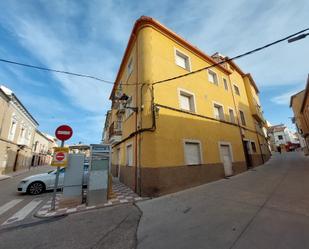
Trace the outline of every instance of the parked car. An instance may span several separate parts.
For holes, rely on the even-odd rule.
[[[22,179],[18,185],[17,190],[18,192],[23,193],[27,193],[33,195],[38,195],[42,193],[47,190],[51,190],[55,187],[54,186],[56,175],[57,170],[53,170],[46,173],[33,175],[26,178]],[[89,163],[85,163],[84,166],[83,182],[83,186],[87,186],[89,170]],[[58,185],[59,188],[62,188],[64,184],[64,180],[65,168],[60,168],[60,171]]]

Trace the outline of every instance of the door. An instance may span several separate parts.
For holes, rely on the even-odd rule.
[[[232,157],[230,147],[229,145],[222,145],[221,143],[220,148],[221,157],[224,167],[225,176],[229,176],[233,175],[232,162]]]
[[[249,141],[244,141],[243,139],[243,147],[246,161],[247,167],[248,169],[252,167],[252,165],[250,153],[250,146]]]

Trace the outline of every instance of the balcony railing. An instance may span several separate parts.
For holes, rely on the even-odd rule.
[[[111,137],[116,135],[117,136],[121,136],[122,134],[122,122],[120,121],[115,121],[110,125],[109,130],[109,138],[111,138]]]

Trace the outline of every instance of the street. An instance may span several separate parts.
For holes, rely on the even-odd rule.
[[[143,212],[138,231],[138,249],[163,248],[196,248],[217,248],[235,248],[239,249],[258,248],[264,249],[279,248],[309,248],[309,165],[309,157],[305,158],[301,152],[280,153],[276,153],[266,165],[261,166],[239,175],[170,195],[137,204]]]
[[[0,181],[0,226],[4,227],[26,223],[36,218],[32,217],[36,210],[46,202],[51,196],[51,192],[48,192],[41,195],[36,196],[32,196],[27,194],[21,194],[17,192],[17,186],[20,181],[24,178],[31,175],[43,173],[47,172],[55,168],[48,166],[41,166],[36,168],[32,168],[31,171],[26,172],[14,177],[6,179]]]
[[[26,195],[17,193],[16,188],[19,181],[23,178],[30,175],[46,172],[53,168],[47,166],[32,169],[30,172],[24,173],[18,176],[0,181],[0,236],[1,244],[0,248],[10,249],[21,248],[27,249],[38,248],[75,248],[73,249],[82,248],[135,248],[136,240],[135,236],[138,222],[140,218],[140,212],[136,207],[130,204],[84,212],[58,218],[42,219],[33,216],[36,211],[51,197],[52,192],[45,193],[37,196]],[[5,223],[15,217],[9,225]]]
[[[248,248],[309,248],[309,180],[309,159],[298,152],[285,153],[273,155],[272,159],[264,165],[235,176],[172,194],[149,200],[139,202],[135,205],[129,204],[97,209],[56,218],[40,219],[31,217],[35,209],[24,220],[8,225],[0,225],[1,248],[67,248],[113,248],[117,249],[146,248],[220,248],[224,249],[231,248],[243,249]],[[1,207],[8,202],[20,198],[24,200],[14,207],[1,215],[1,224],[32,200],[38,198],[45,200],[51,193],[36,197],[23,195],[19,196],[14,192],[15,184],[28,173],[13,179],[1,181]]]

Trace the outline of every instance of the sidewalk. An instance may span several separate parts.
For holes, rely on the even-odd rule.
[[[63,194],[57,194],[56,203],[56,211],[50,211],[51,203],[51,199],[43,206],[37,212],[34,216],[41,218],[52,217],[56,217],[74,213],[86,211],[92,209],[108,207],[117,205],[124,204],[134,203],[146,199],[141,197],[140,197],[128,187],[118,181],[113,181],[113,186],[112,184],[113,192],[111,198],[107,203],[97,206],[87,206],[84,204],[79,205],[75,207],[58,209],[59,207],[59,201]]]

